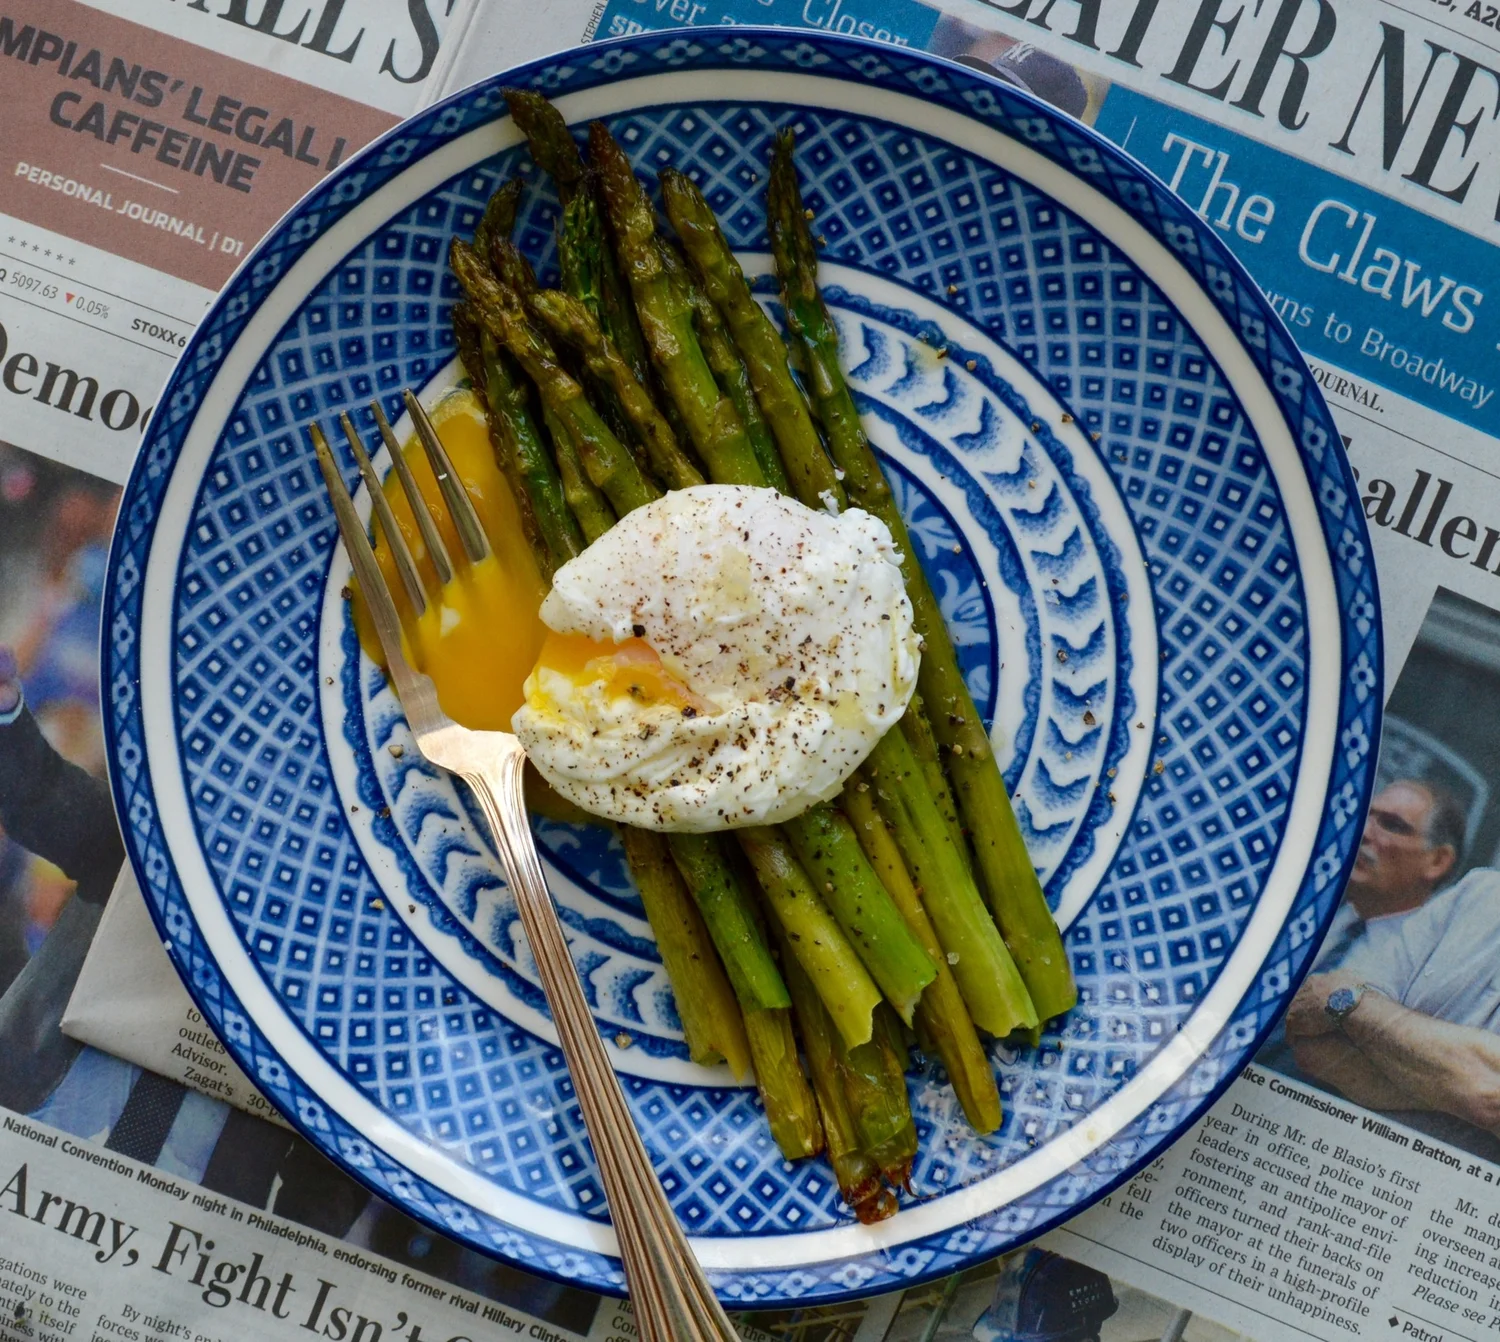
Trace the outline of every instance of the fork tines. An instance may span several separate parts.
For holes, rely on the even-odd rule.
[[[385,536],[401,585],[414,613],[420,617],[456,572],[451,554],[381,404],[371,402],[374,418],[416,523],[422,548],[437,577],[437,590],[429,590],[419,560],[397,522],[371,458],[348,413],[340,415],[340,425],[371,500],[373,519]],[[313,422],[307,427],[334,510],[338,528],[399,695],[406,701],[417,680],[404,657],[400,616],[341,471],[320,424]],[[402,393],[469,564],[478,562],[490,553],[489,543],[473,505],[425,409],[409,389]]]
[[[419,561],[424,552],[435,572],[439,589],[453,580],[456,567],[429,503],[420,488],[381,403],[372,400],[370,408],[420,535],[420,550],[415,554],[398,524],[368,452],[348,412],[341,414],[339,422],[371,499],[373,518],[386,537],[402,587],[416,615],[422,615],[437,591],[428,592]],[[402,394],[468,563],[478,563],[492,552],[476,510],[428,414],[409,388]],[[309,426],[316,447],[322,429],[315,423]]]

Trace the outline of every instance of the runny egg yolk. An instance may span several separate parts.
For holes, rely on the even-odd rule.
[[[547,588],[526,539],[516,502],[496,463],[482,409],[472,394],[465,391],[446,396],[430,414],[435,428],[476,509],[493,553],[475,566],[464,563],[462,543],[448,513],[427,457],[415,435],[404,444],[404,454],[455,565],[455,579],[442,589],[396,473],[390,472],[383,487],[403,536],[422,573],[428,599],[426,612],[417,619],[401,586],[387,540],[376,526],[376,557],[401,614],[407,659],[433,679],[442,709],[458,723],[476,730],[510,730],[511,717],[524,701],[523,688],[547,633],[537,614]],[[384,662],[361,600],[356,593],[354,617],[362,645],[376,661]]]
[[[548,631],[537,661],[533,705],[548,704],[545,672],[559,675],[579,689],[602,681],[606,695],[612,698],[629,697],[644,706],[669,705],[689,716],[714,714],[715,705],[695,693],[668,671],[655,650],[641,638],[629,638],[618,644],[597,641],[580,634],[565,634]]]

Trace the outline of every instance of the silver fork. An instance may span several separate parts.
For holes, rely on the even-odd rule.
[[[630,1114],[588,1006],[545,882],[527,819],[522,790],[524,751],[514,734],[468,730],[445,716],[430,677],[413,670],[404,658],[399,615],[322,428],[314,422],[308,429],[352,566],[417,746],[429,761],[461,777],[474,792],[490,826],[525,929],[576,1090],[608,1202],[641,1335],[652,1342],[694,1342],[737,1338],[674,1216]],[[484,530],[430,420],[409,389],[404,398],[462,542],[462,563],[477,563],[491,552]],[[386,536],[405,592],[417,614],[440,593],[427,592],[417,564],[395,522],[372,463],[347,413],[339,421],[372,500],[374,516]],[[416,485],[381,406],[371,407],[441,583],[453,581],[456,566]]]

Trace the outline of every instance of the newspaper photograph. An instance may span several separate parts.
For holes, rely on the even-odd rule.
[[[1246,263],[1303,348],[1334,412],[1359,479],[1382,584],[1388,710],[1377,791],[1353,877],[1309,979],[1252,1066],[1164,1159],[1040,1244],[945,1282],[845,1306],[740,1319],[742,1335],[841,1342],[947,1339],[1478,1339],[1500,1331],[1500,1045],[1492,947],[1500,921],[1500,586],[1500,467],[1494,455],[1500,298],[1489,294],[1500,179],[1500,29],[1489,5],[1287,0],[1255,9],[1203,0],[940,0],[541,0],[527,7],[459,3],[13,0],[0,6],[0,64],[12,89],[0,238],[0,499],[0,1088],[0,1338],[274,1337],[305,1327],[328,1338],[631,1337],[629,1307],[542,1281],[460,1249],[367,1194],[282,1127],[204,1026],[164,955],[120,855],[58,823],[105,802],[95,627],[115,493],[172,359],[243,252],[317,178],[414,108],[477,78],[577,41],[726,22],[810,27],[923,49],[1006,78],[1096,127],[1170,183]],[[41,805],[41,778],[73,809]]]
[[[0,832],[0,1106],[26,1114],[42,1105],[63,1077],[80,1046],[59,1033],[58,1024],[124,857],[107,784],[99,702],[98,627],[108,543],[119,492],[112,484],[18,448],[0,446]]]
[[[1388,703],[1377,792],[1371,805],[1353,875],[1331,929],[1275,1040],[1258,1055],[1262,1065],[1375,1110],[1415,1132],[1424,1132],[1493,1163],[1500,1159],[1500,1112],[1491,1099],[1500,1075],[1490,951],[1500,909],[1500,879],[1495,870],[1496,827],[1489,780],[1497,776],[1495,717],[1486,708],[1500,691],[1500,613],[1440,588]],[[1343,1022],[1326,1010],[1329,1000],[1353,1002]]]

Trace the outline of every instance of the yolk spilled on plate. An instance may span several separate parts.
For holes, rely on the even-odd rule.
[[[456,721],[475,730],[510,730],[511,718],[524,700],[523,684],[535,663],[547,632],[537,614],[547,588],[526,539],[515,499],[497,466],[482,411],[472,393],[464,391],[445,397],[430,414],[436,430],[474,505],[491,545],[492,554],[475,566],[463,562],[463,549],[426,456],[415,435],[404,444],[404,454],[455,565],[455,579],[439,592],[437,575],[395,472],[385,480],[385,492],[399,527],[423,575],[429,602],[425,614],[416,619],[401,587],[386,539],[376,526],[376,557],[401,613],[408,660],[433,678],[441,706]],[[374,660],[384,663],[361,600],[355,595],[354,618],[361,643]]]

